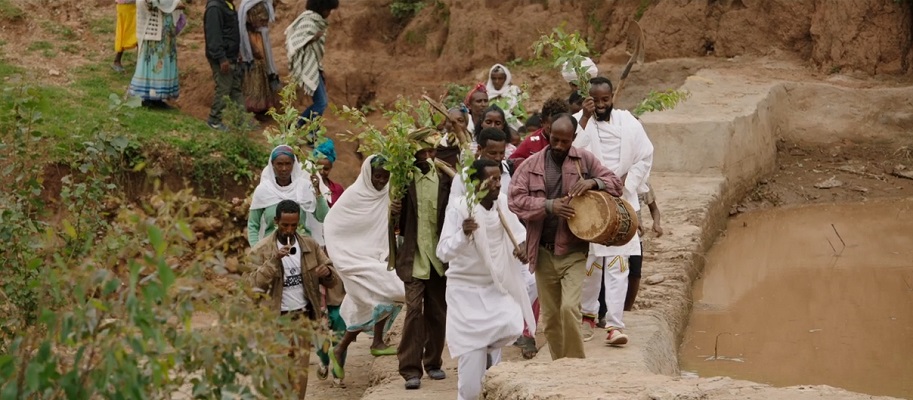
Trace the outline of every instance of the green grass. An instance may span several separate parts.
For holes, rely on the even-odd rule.
[[[50,42],[44,41],[37,41],[29,44],[27,48],[28,51],[40,51],[53,50],[54,46]]]
[[[74,40],[78,39],[77,35],[71,28],[51,22],[46,21],[41,24],[44,29],[49,32],[58,36],[63,39],[68,40]]]
[[[91,21],[89,26],[91,31],[96,34],[101,35],[110,35],[115,33],[116,23],[116,19],[112,16],[106,16],[101,18]]]
[[[81,49],[77,45],[70,43],[68,43],[61,47],[61,50],[67,53],[72,54],[77,54],[81,52]]]
[[[44,136],[51,161],[64,162],[98,131],[103,129],[128,136],[141,149],[156,148],[170,154],[191,159],[194,163],[192,171],[183,171],[196,183],[215,188],[222,178],[236,176],[249,177],[253,166],[259,165],[268,152],[262,144],[237,135],[213,131],[203,121],[175,110],[162,111],[143,108],[126,108],[117,116],[110,111],[112,93],[122,97],[129,85],[132,75],[115,73],[103,61],[68,71],[74,82],[65,86],[43,85],[37,76],[30,76],[20,68],[0,59],[0,77],[22,74],[24,82],[32,87],[34,99],[33,109],[41,114],[41,119],[34,128]],[[0,109],[12,109],[12,98],[4,93],[0,97]],[[198,168],[196,160],[211,158],[213,154],[220,154],[225,161],[201,162]],[[0,89],[8,89],[14,80],[6,81],[0,78]],[[0,120],[0,129],[8,129],[10,120]],[[176,167],[166,166],[166,170],[173,172]]]
[[[10,2],[10,0],[0,0],[0,19],[4,20],[13,21],[19,20],[25,16],[24,11]]]

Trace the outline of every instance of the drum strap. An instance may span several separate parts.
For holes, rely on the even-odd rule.
[[[575,163],[578,174],[581,180],[584,180],[585,178],[583,176],[579,160],[578,158],[576,161],[575,159]]]

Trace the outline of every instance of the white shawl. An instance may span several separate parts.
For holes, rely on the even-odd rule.
[[[276,176],[271,162],[268,157],[267,165],[261,173],[260,181],[253,194],[250,209],[253,210],[266,208],[279,203],[280,201],[288,199],[297,201],[301,207],[303,212],[312,213],[316,210],[316,200],[311,182],[308,178],[309,176],[303,169],[296,156],[293,161],[291,183],[287,186],[279,186],[276,182]]]
[[[495,64],[489,69],[488,80],[486,86],[487,91],[490,101],[500,97],[504,97],[508,100],[510,109],[513,109],[517,103],[517,96],[519,95],[520,89],[516,85],[512,85],[512,74],[506,67],[500,64]],[[492,82],[491,76],[495,69],[499,68],[506,74],[506,78],[500,89],[495,89]]]
[[[181,0],[136,0],[137,19],[136,23],[137,33],[137,37],[139,41],[139,52],[142,53],[143,44],[146,40],[161,41],[164,27],[164,22],[163,13],[173,13],[181,3]]]
[[[638,193],[646,193],[649,189],[646,185],[651,169],[654,149],[641,123],[629,111],[613,109],[609,122],[600,122],[595,120],[595,116],[590,119],[585,127],[579,124],[576,138],[573,143],[574,147],[583,148],[591,152],[606,166],[605,154],[600,148],[599,131],[610,132],[621,138],[621,154],[620,165],[617,171],[612,171],[620,178],[626,174],[622,199],[627,201],[634,207],[635,211],[640,209]],[[636,236],[626,245],[611,248],[599,245],[592,245],[596,256],[636,255],[640,254],[639,237]],[[573,116],[579,121],[582,117],[582,110]]]
[[[518,86],[512,84],[512,74],[506,67],[500,64],[494,64],[489,71],[486,87],[490,102],[499,98],[507,99],[507,106],[504,110],[506,115],[513,116],[514,109],[517,107],[521,90]],[[491,75],[496,68],[500,68],[505,74],[506,78],[500,89],[495,89],[492,82]],[[518,129],[522,124],[517,120],[511,124],[511,128]]]
[[[240,45],[240,54],[244,62],[251,62],[253,59],[253,55],[248,32],[246,27],[247,17],[247,13],[256,5],[260,3],[265,3],[269,16],[269,23],[275,22],[275,13],[273,4],[273,0],[242,0],[239,9]],[[258,30],[263,38],[265,56],[270,74],[278,74],[272,53],[268,27],[262,27]]]
[[[327,252],[344,283],[347,292],[340,309],[341,316],[348,326],[360,326],[372,320],[374,309],[378,305],[404,302],[404,287],[394,271],[387,271],[387,260],[389,255],[388,218],[390,201],[387,184],[382,190],[375,189],[371,181],[371,161],[377,156],[371,155],[363,163],[360,174],[353,185],[346,189],[331,209],[324,222],[324,233],[326,240]]]
[[[444,225],[436,252],[441,261],[450,263],[452,269],[462,263],[477,265],[480,261],[490,273],[490,282],[499,292],[507,295],[520,305],[524,320],[529,327],[529,332],[535,332],[536,322],[533,314],[525,279],[520,272],[519,267],[520,261],[513,257],[514,248],[507,233],[504,229],[499,230],[500,235],[489,237],[483,221],[479,221],[480,226],[469,238],[462,232],[462,223],[469,216],[468,207],[465,198],[451,199],[448,206]],[[509,211],[506,196],[499,196],[491,211],[502,213],[515,238],[526,238],[526,231],[515,214]],[[492,254],[488,244],[493,242],[503,247],[497,254]],[[485,209],[480,205],[476,205],[476,214]]]

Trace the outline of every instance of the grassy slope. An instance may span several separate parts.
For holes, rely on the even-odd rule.
[[[202,121],[174,110],[153,110],[144,108],[126,109],[117,118],[117,123],[113,123],[114,113],[110,110],[111,96],[122,97],[130,81],[131,73],[115,73],[101,57],[89,55],[93,62],[68,72],[72,79],[72,83],[60,86],[44,82],[40,77],[12,64],[13,58],[0,59],[0,88],[5,89],[0,99],[0,110],[12,110],[15,90],[24,86],[29,88],[35,100],[29,105],[42,114],[35,129],[52,141],[46,142],[52,162],[66,162],[70,153],[80,151],[82,142],[89,140],[95,132],[104,129],[127,137],[141,149],[154,147],[177,156],[190,159],[194,165],[189,177],[197,185],[216,186],[225,179],[250,178],[253,168],[261,163],[266,156],[266,150],[263,145],[243,135],[223,133],[212,130]],[[0,116],[0,129],[6,129],[13,122],[11,113]],[[37,46],[33,51],[40,51],[49,60],[55,58],[54,49]],[[127,70],[133,70],[132,53],[127,53],[124,60]]]

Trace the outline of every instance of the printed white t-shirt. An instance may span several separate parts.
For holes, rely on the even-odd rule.
[[[290,255],[282,258],[282,262],[284,270],[284,277],[281,306],[281,311],[295,311],[304,309],[308,305],[303,286],[303,280],[300,261],[301,257],[301,250],[297,239],[293,246],[294,250],[293,256],[290,249]],[[282,243],[277,240],[278,249],[284,247]]]

